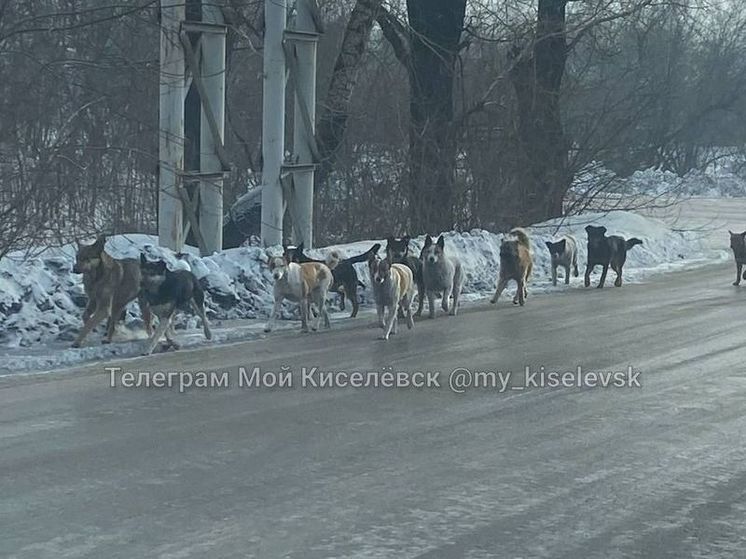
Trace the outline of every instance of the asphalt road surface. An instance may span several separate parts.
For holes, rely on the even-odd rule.
[[[103,365],[36,377],[17,377],[0,381],[0,557],[37,559],[50,558],[422,558],[746,558],[746,288],[732,287],[730,266],[661,276],[648,284],[600,290],[571,289],[529,299],[526,307],[475,305],[458,316],[420,321],[385,344],[367,318],[358,319],[352,327],[318,334],[276,333],[263,340],[116,362],[124,372],[226,371],[231,375],[229,388],[138,388],[112,387]],[[641,387],[543,388],[531,385],[527,389],[471,388],[458,395],[448,388],[448,373],[458,366],[475,371],[512,372],[511,386],[527,385],[521,370],[543,366],[545,370],[638,371]],[[300,387],[302,366],[332,371],[441,371],[441,388],[344,388]],[[239,387],[240,367],[265,371],[293,370],[293,387]]]

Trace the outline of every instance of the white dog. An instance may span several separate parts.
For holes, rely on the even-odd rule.
[[[381,260],[374,254],[369,257],[369,270],[375,298],[379,324],[385,330],[382,339],[388,340],[390,335],[397,333],[398,319],[397,311],[400,306],[407,319],[407,325],[410,330],[414,325],[411,306],[414,294],[414,286],[413,274],[410,268],[403,264],[391,264],[388,259]],[[388,309],[387,323],[384,322],[384,312]]]
[[[316,323],[312,330],[318,330],[323,316],[326,329],[331,327],[326,306],[326,295],[333,281],[332,270],[339,261],[339,255],[335,252],[331,252],[326,259],[326,264],[315,262],[304,263],[300,264],[287,261],[284,256],[272,256],[268,253],[268,264],[275,280],[274,289],[274,305],[272,313],[265,327],[265,332],[271,332],[284,299],[299,303],[302,323],[301,332],[308,332],[308,321],[312,303],[318,311]]]
[[[437,293],[442,293],[442,309],[452,315],[456,315],[458,310],[460,296],[464,281],[464,273],[461,263],[457,257],[446,255],[444,249],[444,238],[441,234],[436,243],[432,243],[432,238],[428,235],[425,240],[424,246],[421,252],[420,258],[423,264],[423,279],[429,305],[429,318],[435,318],[434,301]],[[449,303],[452,294],[453,302],[449,312]]]

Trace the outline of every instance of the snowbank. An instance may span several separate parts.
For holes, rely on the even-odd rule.
[[[83,349],[68,348],[80,326],[80,318],[85,301],[80,275],[72,273],[75,247],[67,246],[60,249],[51,249],[36,257],[26,258],[20,254],[13,254],[0,261],[0,345],[4,363],[0,369],[8,369],[49,367],[116,355],[137,355],[141,346],[135,342],[100,345],[101,327],[89,337]],[[208,318],[215,324],[219,340],[225,341],[258,334],[272,306],[272,278],[265,264],[265,250],[253,247],[232,249],[201,259],[193,249],[179,258],[169,251],[157,247],[155,238],[143,235],[122,235],[108,240],[106,250],[114,257],[137,257],[141,251],[153,257],[165,258],[172,267],[189,267],[200,280],[207,293]],[[530,288],[534,293],[566,288],[562,285],[552,289],[550,279],[550,258],[544,242],[563,234],[573,234],[578,241],[581,275],[586,253],[584,227],[589,224],[606,225],[610,234],[640,237],[645,243],[630,250],[625,271],[625,281],[640,281],[650,274],[692,264],[707,258],[722,257],[724,253],[713,254],[695,234],[673,231],[661,222],[628,212],[613,212],[608,214],[588,214],[546,222],[530,228],[535,260],[534,273]],[[474,300],[490,295],[494,288],[498,267],[499,245],[503,235],[481,230],[461,233],[446,233],[446,251],[460,256],[466,269],[465,300]],[[187,345],[203,342],[197,332],[197,319],[187,315],[177,325],[180,339],[187,337]],[[375,241],[366,241],[311,251],[310,255],[321,256],[328,250],[336,249],[345,257],[365,252]],[[137,305],[130,304],[125,323],[131,332],[119,335],[119,339],[143,336]],[[283,311],[285,318],[297,318],[297,306],[288,304]],[[360,263],[357,268],[363,284],[370,285],[366,266]],[[363,305],[370,304],[372,297],[367,288],[360,293]],[[572,278],[571,289],[582,286],[582,277]],[[425,237],[413,240],[412,247],[418,252]],[[43,350],[57,347],[54,358]],[[236,323],[233,319],[262,319]],[[221,328],[220,321],[231,321],[230,325]]]
[[[734,156],[713,161],[705,170],[693,170],[681,177],[672,172],[652,168],[638,171],[625,178],[619,177],[600,164],[592,164],[577,175],[572,189],[578,194],[595,193],[599,188],[603,188],[605,192],[629,195],[702,197],[719,198],[733,198],[746,197],[746,164],[741,158]]]

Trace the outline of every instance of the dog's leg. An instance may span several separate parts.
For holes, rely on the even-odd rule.
[[[384,312],[384,306],[379,304],[377,304],[376,308],[377,312],[377,316],[378,322],[379,327],[385,329]]]
[[[424,286],[418,284],[418,308],[414,316],[420,317],[422,315],[423,307],[424,307],[425,293]]]
[[[613,267],[614,271],[617,273],[617,276],[614,283],[615,287],[621,287],[622,285],[622,277],[623,265],[618,265],[620,266],[615,266]]]
[[[453,285],[449,284],[444,291],[441,303],[441,306],[444,312],[448,313],[449,311],[450,298],[453,290]]]
[[[170,323],[173,316],[173,311],[164,316],[159,316],[159,323],[153,334],[146,344],[146,348],[142,355],[150,355],[153,351],[161,338],[170,326]]]
[[[732,285],[736,286],[740,285],[742,274],[743,264],[740,262],[736,262],[736,281]]]
[[[584,285],[586,288],[590,286],[590,276],[592,271],[594,267],[590,264],[587,264],[584,277]]]
[[[330,329],[331,327],[330,319],[329,315],[328,310],[323,297],[322,298],[322,309],[324,321],[324,325],[326,329]]]
[[[199,305],[196,301],[192,300],[191,304],[195,311],[198,315],[202,321],[203,327],[203,331],[206,339],[211,341],[212,336],[206,316],[205,310],[203,305]]]
[[[351,318],[355,318],[357,316],[359,308],[359,303],[357,291],[357,284],[347,295],[350,300],[352,304],[352,312],[350,316]]]
[[[80,347],[87,336],[97,325],[109,315],[111,310],[111,303],[109,300],[108,304],[101,307],[97,307],[95,311],[84,324],[84,325],[78,337],[74,342],[72,347],[76,348]]]
[[[138,302],[141,313],[142,318],[146,332],[149,336],[152,332],[152,314],[149,305],[147,301],[144,297],[138,297]]]
[[[87,322],[93,314],[95,311],[95,306],[93,302],[94,301],[89,301],[83,313],[82,319],[83,323]]]
[[[518,282],[517,293],[516,291],[517,302],[520,306],[524,306],[525,302],[526,292],[526,282],[525,278],[521,278]]]
[[[553,263],[552,264],[552,285],[556,287],[557,285],[557,265]]]
[[[570,266],[569,264],[565,266],[565,284],[568,285],[569,285],[570,281]]]
[[[573,253],[572,262],[573,267],[574,271],[574,276],[577,277],[579,276],[579,272],[577,262],[577,252]]]
[[[126,307],[126,303],[124,306],[113,307],[109,315],[107,323],[107,328],[105,336],[102,340],[102,344],[107,344],[111,343],[116,326],[117,323],[120,317],[124,312]]]
[[[400,303],[401,307],[405,311],[405,315],[407,319],[407,325],[408,329],[412,329],[414,325],[413,314],[411,306],[412,304],[412,293],[405,295],[405,296]]]
[[[608,271],[609,265],[608,263],[607,263],[603,265],[603,267],[602,274],[599,283],[597,287],[598,288],[600,289],[604,287],[605,282]]]
[[[427,294],[429,310],[429,318],[431,319],[435,318],[435,292],[433,291],[428,291]]]
[[[388,322],[386,326],[384,334],[381,339],[388,340],[391,334],[393,328],[396,334],[395,326],[397,318],[397,310],[396,305],[391,305],[393,306],[388,307],[388,315],[387,313]]]
[[[453,301],[452,306],[450,310],[449,315],[456,316],[458,311],[459,306],[461,286],[456,285],[452,291],[453,297]]]
[[[169,325],[165,332],[165,336],[169,346],[177,350],[181,348],[180,344],[176,341],[175,336],[176,336],[173,321],[169,320]]]
[[[281,307],[282,299],[275,298],[274,304],[272,312],[264,328],[264,332],[271,332],[274,326],[276,318],[279,314]]]
[[[338,290],[339,300],[339,305],[340,311],[344,311],[346,307],[345,302],[345,290],[340,290],[339,292]]]
[[[319,315],[317,318],[316,327],[316,331],[320,328],[322,317],[324,322],[324,327],[329,330],[331,327],[324,291],[319,290],[316,297],[317,301],[317,305],[319,308]]]
[[[501,294],[504,290],[507,284],[507,279],[499,278],[495,294],[494,295],[491,300],[491,304],[496,304]]]
[[[301,333],[309,333],[308,319],[310,313],[311,305],[309,297],[304,295],[300,302],[301,323]]]

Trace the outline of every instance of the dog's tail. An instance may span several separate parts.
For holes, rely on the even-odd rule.
[[[327,255],[325,259],[325,263],[330,270],[334,270],[340,262],[340,256],[338,251],[334,250]]]
[[[516,227],[511,230],[510,233],[512,235],[517,239],[519,243],[528,249],[530,249],[530,241],[528,233],[525,229],[520,227]]]
[[[641,246],[643,243],[643,241],[637,238],[631,238],[627,240],[626,241],[626,250],[629,250],[636,245],[640,244]]]
[[[381,247],[380,243],[376,243],[366,252],[356,256],[346,259],[345,262],[352,264],[367,262],[369,258],[372,254],[376,254]]]

